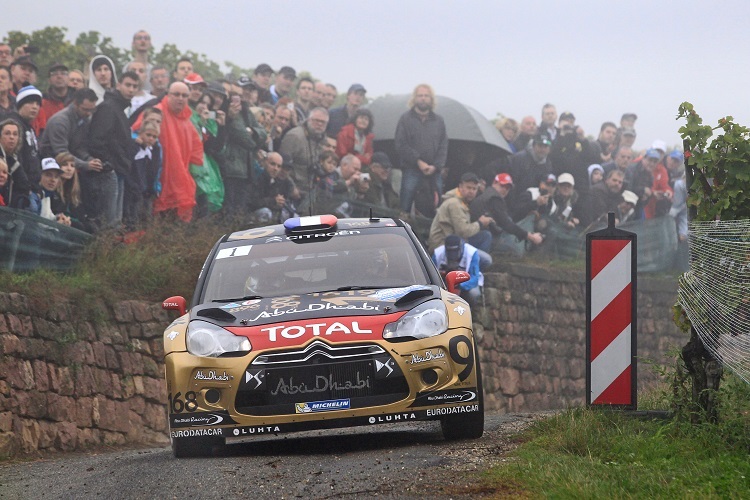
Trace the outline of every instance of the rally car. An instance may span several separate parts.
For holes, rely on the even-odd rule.
[[[398,219],[338,219],[333,215],[287,219],[284,224],[240,231],[224,236],[214,245],[203,267],[189,309],[183,297],[165,299],[163,307],[181,314],[164,332],[164,343],[170,435],[174,457],[207,455],[228,439],[307,430],[439,419],[445,439],[479,438],[483,433],[484,417],[481,373],[469,305],[452,291],[470,277],[463,271],[453,271],[442,277],[408,225]]]

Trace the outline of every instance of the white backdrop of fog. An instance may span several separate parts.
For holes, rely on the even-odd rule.
[[[323,0],[312,2],[231,2],[127,0],[123,1],[71,0],[60,2],[33,0],[6,5],[0,24],[2,36],[12,29],[28,32],[48,26],[65,26],[72,41],[81,31],[97,31],[112,38],[117,46],[129,48],[133,33],[142,28],[151,33],[155,47],[174,42],[181,50],[194,50],[220,62],[228,60],[247,68],[266,61],[276,70],[283,65],[310,71],[315,78],[334,83],[343,92],[353,81],[365,84],[370,99],[387,94],[409,93],[417,83],[428,82],[440,93],[475,107],[489,119],[499,113],[518,119],[530,114],[539,119],[543,103],[553,102],[559,111],[572,111],[587,133],[596,136],[601,122],[618,121],[623,112],[638,113],[636,147],[645,148],[657,137],[672,145],[680,144],[676,114],[679,103],[690,100],[708,125],[729,114],[744,125],[750,124],[748,63],[750,1],[734,0],[709,2],[696,0],[615,2],[580,0],[553,2],[544,0],[484,1],[385,0],[362,2]]]

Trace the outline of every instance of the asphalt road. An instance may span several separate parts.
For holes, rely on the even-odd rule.
[[[487,413],[484,436],[480,440],[444,442],[438,422],[406,423],[338,430],[308,432],[285,436],[269,436],[230,444],[213,458],[173,459],[170,448],[159,448],[63,455],[32,461],[0,465],[0,499],[71,498],[121,499],[176,498],[224,499],[245,497],[254,499],[311,498],[416,498],[428,495],[434,498],[474,498],[496,494],[494,490],[483,487],[477,473],[505,460],[502,454],[514,446],[512,436],[541,415],[537,414],[500,415]]]

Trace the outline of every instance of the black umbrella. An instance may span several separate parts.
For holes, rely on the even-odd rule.
[[[449,177],[445,186],[446,190],[455,185],[461,174],[467,171],[479,171],[489,162],[512,153],[505,139],[490,121],[473,108],[449,97],[437,96],[436,113],[442,116],[446,124],[446,132],[449,139],[448,158]],[[376,99],[368,105],[374,119],[375,149],[387,153],[395,165],[399,165],[393,142],[398,121],[402,114],[408,110],[408,101],[412,95],[388,95]]]

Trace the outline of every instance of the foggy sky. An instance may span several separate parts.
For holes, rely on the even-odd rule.
[[[47,1],[33,0],[5,5],[0,27],[3,37],[10,29],[28,32],[48,26],[66,26],[71,41],[81,32],[94,30],[112,38],[117,46],[128,48],[136,30],[148,30],[157,49],[165,43],[174,43],[182,50],[193,50],[219,62],[228,60],[246,68],[265,62],[277,69],[283,65],[310,71],[315,78],[334,83],[343,92],[353,82],[363,83],[371,100],[379,95],[409,93],[417,83],[430,83],[437,92],[473,106],[491,120],[498,112],[519,120],[530,113],[539,121],[542,104],[549,102],[576,115],[578,124],[595,137],[603,121],[618,121],[623,112],[638,113],[636,147],[645,148],[657,137],[672,145],[680,144],[676,107],[687,99],[712,126],[721,116],[732,115],[744,125],[750,125],[748,53],[750,1],[652,1],[606,2],[582,1],[555,2],[536,0],[455,2],[416,0],[272,2],[165,2],[134,0],[114,3],[89,0]]]

